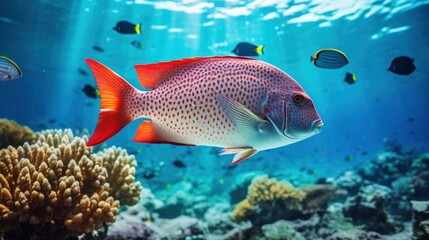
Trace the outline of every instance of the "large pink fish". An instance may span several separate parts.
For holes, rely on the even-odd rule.
[[[224,56],[226,57],[213,57],[195,58],[135,66],[140,83],[147,91],[139,91],[110,69],[94,60],[85,59],[93,72],[101,94],[101,102],[99,118],[95,131],[87,144],[89,146],[101,143],[114,135],[131,121],[140,118],[149,118],[151,121],[143,121],[135,134],[134,141],[145,143],[167,143],[181,145],[199,145],[220,147],[225,148],[221,154],[235,154],[232,164],[243,160],[260,151],[280,147],[302,140],[320,132],[323,125],[322,121],[309,97],[294,79],[279,69],[265,62],[250,58]]]

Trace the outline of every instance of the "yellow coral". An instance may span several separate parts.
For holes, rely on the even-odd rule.
[[[35,137],[35,135],[32,130],[25,126],[21,126],[15,122],[10,120],[4,119],[0,119],[0,149],[7,148],[10,144],[14,147],[20,146],[26,142],[28,142],[32,141]]]
[[[105,149],[96,154],[103,159],[103,165],[108,173],[108,181],[111,185],[111,192],[115,199],[119,200],[121,204],[130,205],[136,204],[139,200],[139,194],[141,190],[140,184],[135,182],[134,174],[137,163],[133,155],[128,155],[126,151],[120,148],[113,147]]]
[[[41,133],[36,143],[31,145],[27,143],[17,148],[9,147],[0,151],[0,230],[4,231],[12,228],[22,222],[27,222],[34,225],[43,225],[48,223],[57,224],[63,223],[70,230],[77,233],[89,232],[100,227],[103,222],[114,222],[120,202],[115,197],[122,198],[119,194],[125,194],[124,203],[129,204],[137,203],[141,188],[140,184],[134,182],[134,172],[135,160],[119,148],[106,149],[100,154],[91,153],[92,149],[86,146],[87,137],[73,137],[71,130],[46,131]],[[113,165],[115,171],[105,165]],[[123,178],[123,181],[115,182],[119,178]]]
[[[253,179],[251,184],[248,189],[248,193],[246,199],[238,204],[234,210],[232,216],[233,220],[238,221],[242,220],[251,212],[256,205],[260,203],[269,201],[273,203],[273,205],[278,201],[283,202],[285,207],[291,209],[300,208],[300,202],[305,198],[305,192],[294,188],[290,183],[283,181],[278,181],[274,178],[269,179],[267,176],[258,176]]]
[[[245,199],[239,203],[238,204],[232,213],[232,219],[234,219],[236,221],[240,221],[246,218],[247,214],[252,211],[253,207],[253,205],[246,199]]]

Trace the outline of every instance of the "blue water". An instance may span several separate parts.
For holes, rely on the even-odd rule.
[[[81,68],[90,72],[83,59],[92,58],[108,66],[135,86],[139,87],[133,64],[153,63],[197,56],[229,55],[236,44],[242,40],[265,45],[265,54],[257,58],[279,67],[297,80],[311,97],[325,124],[320,134],[295,144],[259,153],[231,170],[226,169],[231,160],[231,156],[216,156],[219,149],[204,147],[182,147],[166,145],[133,144],[132,138],[140,121],[133,122],[106,143],[127,148],[129,152],[141,150],[136,156],[140,168],[152,168],[164,162],[158,177],[149,180],[141,179],[144,185],[151,185],[152,190],[187,177],[215,183],[221,178],[225,178],[226,187],[242,172],[258,171],[304,182],[327,176],[334,176],[345,170],[352,169],[372,159],[377,152],[382,151],[386,140],[423,151],[428,150],[429,136],[428,92],[429,88],[429,72],[426,65],[429,61],[428,1],[385,2],[377,1],[347,1],[340,6],[307,1],[288,2],[286,7],[279,1],[216,1],[212,2],[190,1],[111,1],[92,0],[88,1],[36,1],[2,0],[0,4],[0,54],[12,58],[21,68],[24,77],[13,81],[0,82],[0,117],[14,120],[35,130],[54,128],[88,129],[91,134],[96,125],[99,109],[99,99],[87,98],[81,90],[85,84],[96,85],[93,76],[81,76],[76,69]],[[331,70],[316,68],[309,60],[314,51],[326,47],[337,48],[346,53],[351,63],[342,69]],[[387,70],[393,58],[402,54],[415,59],[416,71],[408,76],[395,75]],[[142,24],[142,35],[122,35],[111,29],[120,19]],[[356,73],[358,80],[353,86],[342,81],[346,72]],[[189,167],[177,170],[170,162],[181,159]],[[135,39],[144,45],[144,49],[136,49],[130,44]],[[318,170],[314,176],[300,170],[302,167]],[[94,51],[93,44],[102,47],[105,52]],[[346,155],[354,155],[354,161],[345,161]],[[55,123],[49,123],[49,119],[55,119]]]

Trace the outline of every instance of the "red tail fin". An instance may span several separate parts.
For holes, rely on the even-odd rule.
[[[104,65],[92,59],[85,59],[85,60],[91,69],[93,73],[101,95],[101,103],[99,117],[95,130],[93,134],[87,143],[87,147],[98,144],[110,138],[118,132],[130,122],[133,120],[131,116],[129,116],[123,111],[125,98],[135,91],[137,90],[124,79]]]

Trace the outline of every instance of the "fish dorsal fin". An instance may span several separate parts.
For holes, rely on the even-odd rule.
[[[135,65],[136,73],[137,71],[138,78],[143,88],[147,90],[152,90],[156,88],[164,82],[163,76],[171,70],[191,64],[203,61],[209,61],[224,60],[229,58],[234,60],[238,59],[245,60],[255,60],[257,59],[243,57],[229,56],[219,56],[215,57],[201,57],[187,58],[180,60],[175,60],[168,62],[161,62],[153,64],[143,64]]]

